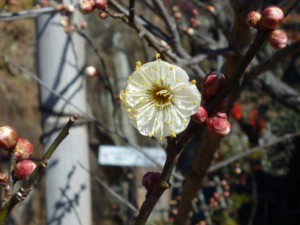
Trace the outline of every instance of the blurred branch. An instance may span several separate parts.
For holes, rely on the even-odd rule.
[[[0,21],[10,21],[22,19],[33,18],[38,16],[42,14],[52,13],[60,11],[55,7],[43,7],[43,8],[27,10],[25,11],[10,13],[12,12],[1,12],[0,15]]]
[[[240,153],[221,162],[211,166],[208,171],[208,173],[212,173],[225,167],[235,162],[243,159],[244,158],[249,156],[250,155],[260,151],[265,151],[269,148],[294,138],[300,137],[300,132],[295,132],[297,133],[286,134],[283,136],[279,138],[275,141],[264,145],[253,148],[244,152]]]

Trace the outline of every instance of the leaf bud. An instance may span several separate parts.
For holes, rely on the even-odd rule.
[[[9,151],[15,150],[14,149],[16,146],[19,138],[17,133],[12,127],[8,126],[2,126],[4,127],[0,127],[0,148],[2,148]]]
[[[32,156],[34,148],[33,144],[26,139],[24,138],[19,138],[17,144],[15,148],[14,154],[16,161],[18,161],[30,158]]]
[[[261,14],[259,12],[255,11],[252,11],[248,13],[247,20],[248,24],[254,28],[256,28],[261,18]]]
[[[33,161],[29,160],[23,160],[19,162],[15,165],[14,171],[13,169],[12,174],[12,176],[14,180],[14,181],[23,180],[31,174],[36,167],[36,165]]]
[[[195,122],[200,124],[205,122],[205,121],[208,116],[208,114],[206,110],[203,106],[200,106],[200,107],[197,111],[192,117],[192,118],[194,121]]]
[[[274,30],[268,34],[267,40],[271,46],[275,49],[281,49],[285,48],[288,42],[288,38],[286,32],[282,30]]]
[[[270,6],[266,8],[265,8],[263,12],[262,11],[261,19],[259,22],[259,26],[262,28],[264,28],[272,30],[276,29],[282,22],[284,18],[284,15],[283,10],[276,6]]]

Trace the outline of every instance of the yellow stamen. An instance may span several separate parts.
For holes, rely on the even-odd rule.
[[[176,138],[176,134],[174,133],[172,133],[172,137],[175,138]]]
[[[195,85],[196,84],[196,80],[192,80],[191,83]]]
[[[160,53],[156,53],[156,60],[159,60],[160,58]]]

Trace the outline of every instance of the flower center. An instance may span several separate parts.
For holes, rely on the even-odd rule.
[[[159,87],[155,87],[151,92],[153,100],[160,106],[170,105],[169,104],[173,101],[171,101],[173,96],[171,91],[170,88],[166,87],[162,87],[158,86]]]

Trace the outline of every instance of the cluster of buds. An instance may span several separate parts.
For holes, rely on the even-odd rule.
[[[282,22],[284,18],[284,15],[283,10],[276,6],[270,6],[266,8],[265,8],[261,14],[260,13],[256,11],[252,11],[248,13],[247,20],[250,26],[259,30],[267,33],[267,39],[269,44],[275,49],[282,49],[286,47],[288,40],[286,33],[282,30],[277,29],[278,27]]]
[[[78,30],[85,30],[87,27],[87,23],[88,22],[84,21],[78,26],[77,24],[74,24],[70,18],[71,17],[62,17],[61,21],[60,19],[60,24],[63,28],[66,33],[70,33],[74,32]]]
[[[218,136],[223,137],[227,136],[229,134],[231,125],[230,124],[227,117],[226,113],[220,112],[218,112],[211,116],[209,116],[207,110],[205,109],[205,105],[202,105],[198,110],[192,117],[193,121],[200,124],[204,123],[209,130],[210,131],[214,134]],[[225,83],[226,81],[225,76],[221,73],[217,71],[215,71],[206,75],[203,82],[203,95],[204,104],[208,101],[212,99],[218,92]]]
[[[17,163],[14,168],[12,175],[14,181],[22,180],[32,173],[36,166],[34,162],[28,159],[32,156],[34,148],[32,143],[30,143],[27,139],[23,138],[20,138],[15,130],[9,126],[2,126],[4,127],[0,127],[0,149],[3,149],[9,152],[10,152],[11,157],[14,157]],[[2,174],[0,174],[0,178],[1,180],[0,182],[5,182],[5,176]],[[7,183],[7,178],[6,181]]]
[[[107,6],[107,4],[106,0],[81,0],[78,6],[80,11],[84,14],[89,14],[93,12],[96,9],[103,11]]]

